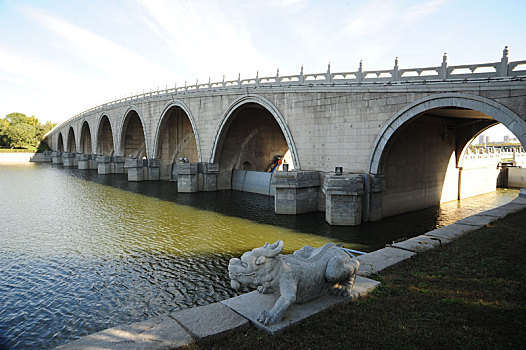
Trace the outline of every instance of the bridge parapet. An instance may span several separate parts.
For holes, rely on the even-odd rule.
[[[526,60],[508,62],[509,49],[505,47],[501,60],[496,62],[451,66],[447,65],[447,55],[443,54],[442,65],[434,67],[406,68],[400,70],[397,56],[393,69],[364,71],[361,60],[358,70],[345,72],[332,72],[329,64],[326,72],[304,74],[302,65],[299,75],[280,75],[278,68],[275,76],[260,77],[258,72],[254,78],[242,79],[239,74],[236,80],[225,80],[224,76],[222,82],[212,82],[200,83],[196,80],[195,85],[176,86],[143,93],[122,98],[93,107],[70,118],[53,129],[46,136],[70,122],[76,119],[97,111],[106,111],[118,107],[123,104],[134,104],[146,100],[164,99],[168,97],[185,96],[203,93],[222,93],[249,88],[297,88],[361,86],[382,86],[412,84],[426,84],[450,82],[468,82],[502,80],[523,80],[526,76]]]

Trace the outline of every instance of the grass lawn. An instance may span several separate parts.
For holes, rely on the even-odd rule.
[[[276,336],[271,336],[254,328],[212,342],[191,345],[193,349],[416,349],[526,349],[526,209],[480,230],[473,232],[450,244],[414,257],[373,277],[382,282],[381,286],[367,297],[354,303],[327,310]]]

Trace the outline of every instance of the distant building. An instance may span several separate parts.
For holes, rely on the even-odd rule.
[[[506,143],[510,142],[510,136],[508,135],[504,135],[503,140],[504,143]]]
[[[479,138],[478,143],[482,145],[485,144],[485,137],[484,135],[480,135]]]

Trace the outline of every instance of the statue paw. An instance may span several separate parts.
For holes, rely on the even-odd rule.
[[[348,297],[351,295],[352,287],[350,289],[348,286],[344,285],[337,284],[333,286],[329,289],[330,294],[343,297]]]
[[[270,313],[267,311],[265,310],[261,312],[257,318],[257,321],[262,324],[266,326],[272,323],[274,320]]]

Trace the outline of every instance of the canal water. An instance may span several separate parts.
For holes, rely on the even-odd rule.
[[[0,348],[17,349],[49,349],[85,335],[121,324],[140,321],[163,313],[219,301],[237,295],[229,286],[227,267],[229,259],[266,242],[284,239],[286,252],[290,252],[304,245],[320,246],[328,242],[344,243],[346,247],[367,251],[375,250],[394,240],[411,237],[512,200],[519,191],[503,190],[459,202],[455,202],[354,227],[331,227],[325,223],[323,213],[290,216],[274,215],[273,199],[260,195],[230,191],[189,194],[176,193],[175,183],[165,182],[129,183],[124,175],[98,175],[96,171],[57,168],[50,165],[0,163],[0,191],[2,202],[0,209]]]

